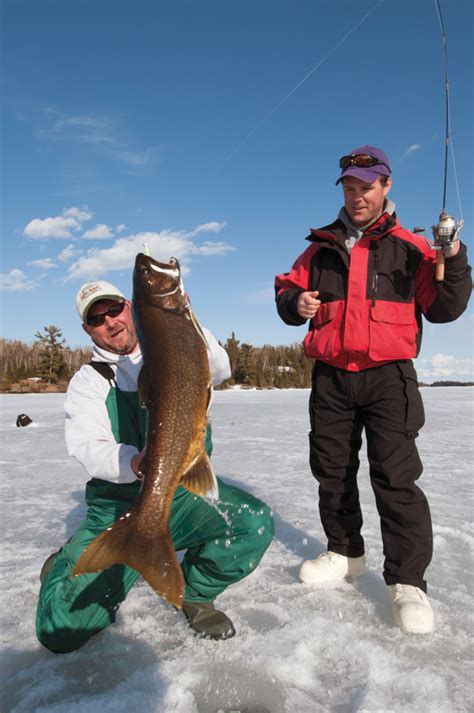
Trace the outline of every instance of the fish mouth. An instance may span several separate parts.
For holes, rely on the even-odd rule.
[[[161,298],[171,296],[177,293],[184,296],[184,290],[179,262],[176,257],[171,257],[169,263],[161,262],[144,253],[139,253],[136,258],[135,265],[135,270],[142,285],[146,285],[153,290],[155,296]]]
[[[147,268],[159,273],[165,274],[175,278],[179,279],[181,271],[179,263],[177,259],[171,256],[169,263],[160,262],[149,256],[142,253],[139,253],[136,258],[136,267],[139,269]]]

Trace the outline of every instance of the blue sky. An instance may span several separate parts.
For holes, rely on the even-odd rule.
[[[101,276],[130,293],[133,258],[145,240],[158,260],[177,256],[183,265],[186,286],[199,319],[223,341],[234,331],[239,339],[256,345],[293,343],[302,339],[306,328],[289,328],[278,319],[273,300],[273,276],[288,269],[304,248],[309,228],[329,223],[339,211],[342,195],[335,183],[339,156],[366,142],[382,147],[392,159],[394,185],[391,192],[401,222],[408,228],[436,224],[442,205],[444,153],[444,64],[439,21],[434,0],[176,0],[172,2],[133,0],[2,0],[2,97],[1,336],[32,343],[35,332],[50,324],[58,325],[71,348],[88,343],[74,309],[74,296],[82,282]],[[456,172],[449,157],[447,212],[464,219],[463,239],[472,251],[473,141],[472,49],[474,4],[469,0],[442,0],[449,60],[452,141]],[[473,308],[453,325],[427,325],[418,369],[422,378],[472,378]]]

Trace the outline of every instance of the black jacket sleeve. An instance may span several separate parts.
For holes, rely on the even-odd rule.
[[[292,326],[302,326],[307,320],[307,319],[299,315],[297,309],[297,302],[300,294],[305,291],[304,289],[295,287],[293,288],[289,288],[280,293],[276,292],[276,303],[278,314],[285,323]]]
[[[441,282],[435,282],[438,295],[425,313],[426,320],[433,323],[444,323],[456,320],[466,310],[472,291],[471,268],[468,263],[466,246],[461,243],[459,253],[455,256],[445,258],[445,279]]]

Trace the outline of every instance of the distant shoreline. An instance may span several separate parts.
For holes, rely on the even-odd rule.
[[[21,383],[13,384],[11,389],[0,389],[0,394],[9,394],[13,395],[26,394],[39,394],[66,393],[68,384],[65,381],[57,384],[37,383],[37,381],[34,385]],[[247,387],[238,385],[221,388],[216,388],[215,391],[230,391],[234,390],[243,391],[270,391],[307,390],[311,387],[303,387],[300,389],[297,387]],[[470,387],[474,386],[474,382],[450,381],[439,381],[431,383],[419,382],[419,388],[456,387]]]

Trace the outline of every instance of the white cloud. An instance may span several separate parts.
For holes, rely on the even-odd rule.
[[[120,233],[127,229],[127,225],[125,224],[118,224],[115,229],[116,233]]]
[[[91,279],[100,277],[117,270],[129,270],[133,267],[137,253],[143,251],[143,246],[146,242],[151,255],[156,259],[167,262],[171,256],[176,257],[181,263],[182,271],[185,276],[189,271],[189,261],[196,255],[209,255],[222,254],[235,248],[223,242],[214,243],[207,241],[202,245],[198,245],[193,242],[193,238],[196,234],[204,232],[204,226],[198,226],[199,230],[197,228],[189,232],[164,230],[160,232],[143,232],[117,239],[111,247],[105,249],[93,248],[88,250],[85,256],[81,257],[70,268],[67,280],[78,279]],[[218,232],[215,226],[226,224],[209,223],[209,232]]]
[[[438,353],[432,357],[417,359],[416,366],[418,376],[421,381],[455,380],[464,381],[474,381],[474,359],[470,358],[464,358]]]
[[[57,217],[49,217],[45,219],[33,219],[26,225],[23,232],[25,236],[34,240],[39,240],[51,238],[69,238],[73,236],[73,231],[78,230],[80,226],[74,218],[67,218],[59,216]]]
[[[91,219],[92,219],[93,215],[88,209],[86,205],[81,208],[73,207],[64,210],[62,214],[67,217],[72,217],[76,219],[80,223],[86,222]]]
[[[192,249],[192,253],[198,255],[219,255],[224,254],[227,252],[235,250],[235,248],[224,242],[215,242],[205,241],[200,246],[196,246]]]
[[[160,146],[153,146],[142,150],[120,149],[113,150],[109,152],[109,156],[116,161],[127,165],[133,168],[140,168],[149,164],[160,150]]]
[[[84,115],[76,116],[62,116],[54,120],[49,127],[40,131],[40,136],[54,140],[70,138],[78,142],[95,145],[102,145],[113,144],[116,142],[112,121],[106,117],[96,117]],[[54,111],[49,111],[48,115],[57,117],[58,113]]]
[[[189,235],[192,238],[196,236],[201,233],[206,232],[218,233],[226,227],[228,221],[218,222],[213,221],[208,223],[198,225]]]
[[[44,269],[49,269],[56,268],[57,266],[52,260],[51,258],[47,258],[43,259],[39,259],[31,261],[27,264]]]
[[[162,146],[156,145],[143,148],[130,146],[131,142],[125,132],[121,129],[117,118],[108,116],[73,115],[68,116],[49,108],[45,113],[48,125],[39,132],[40,138],[52,141],[61,141],[85,145],[91,150],[108,159],[124,164],[130,168],[138,169],[150,164],[161,150]]]
[[[421,149],[423,145],[416,143],[409,146],[399,160],[401,162],[411,154]]]
[[[109,239],[114,237],[110,227],[105,224],[98,224],[92,229],[90,229],[85,232],[82,237],[89,239]]]
[[[85,206],[83,209],[73,207],[64,210],[60,216],[50,217],[44,219],[36,218],[30,221],[23,230],[23,234],[27,237],[33,240],[46,240],[50,238],[65,239],[73,237],[74,233],[78,231],[82,228],[82,223],[91,219],[92,215]]]
[[[0,274],[0,290],[5,291],[29,291],[38,286],[38,283],[33,281],[28,281],[25,274],[20,269],[13,269],[8,273]]]
[[[65,248],[58,254],[57,259],[61,262],[66,262],[70,260],[77,252],[73,245],[74,244],[70,244]]]

